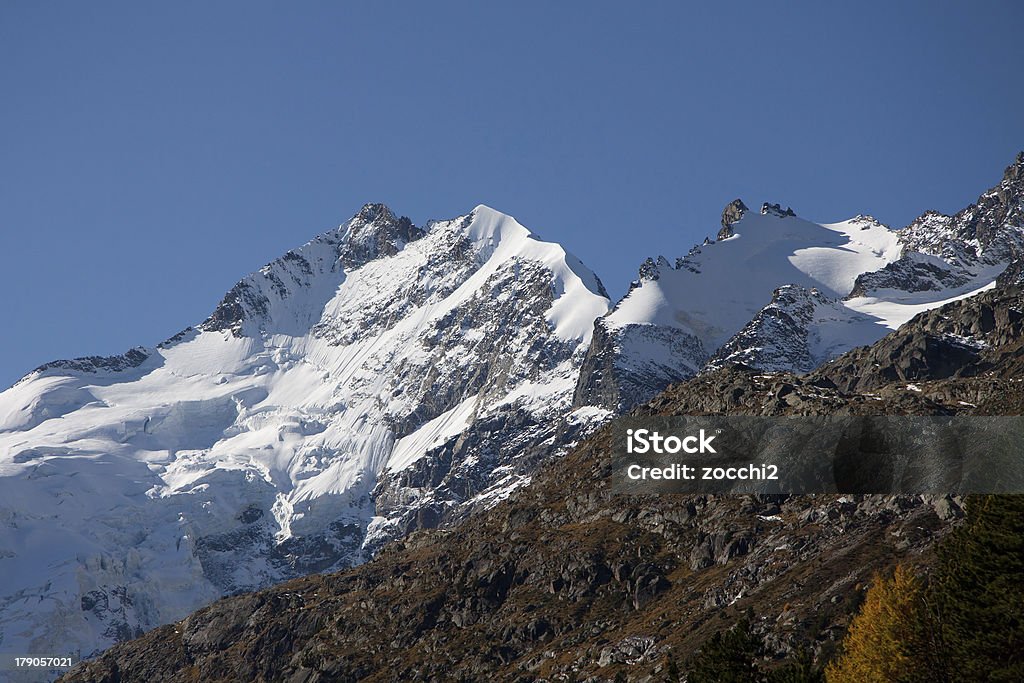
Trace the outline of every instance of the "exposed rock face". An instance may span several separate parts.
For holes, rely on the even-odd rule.
[[[730,625],[749,606],[772,656],[780,657],[805,644],[815,655],[831,651],[873,574],[897,563],[929,564],[933,545],[962,514],[961,500],[946,496],[615,496],[610,491],[611,430],[603,429],[547,468],[505,502],[464,522],[458,529],[416,533],[389,547],[373,561],[346,573],[301,579],[261,592],[222,600],[178,623],[117,646],[67,675],[63,680],[98,682],[217,680],[499,680],[640,677],[663,671],[669,659],[682,662],[714,632]],[[994,414],[1018,414],[1024,404],[1020,375],[1019,292],[999,292],[983,303],[965,299],[943,310],[960,332],[979,331],[990,341],[985,376],[967,377],[973,359],[946,379],[928,379],[911,390],[902,382],[880,385],[869,394],[850,393],[829,385],[826,377],[767,374],[734,365],[677,385],[637,411],[641,414]],[[885,344],[838,360],[848,373],[872,376]],[[935,318],[919,317],[904,331],[908,336],[939,324]]]
[[[855,328],[871,321],[868,317],[846,308],[838,300],[824,296],[819,290],[787,285],[775,290],[771,302],[763,309],[739,332],[716,352],[701,372],[709,372],[731,364],[741,364],[771,372],[806,373],[838,355],[836,348],[845,349],[849,337],[845,335],[847,328]]]
[[[1009,367],[1010,360],[1021,356],[1020,340],[1024,331],[1024,301],[1019,287],[1001,287],[920,314],[909,323],[871,346],[855,350],[817,370],[811,377],[825,380],[844,391],[859,391],[870,390],[889,383],[982,375],[997,366]]]
[[[35,369],[32,374],[42,374],[50,372],[69,371],[95,374],[103,371],[117,372],[141,366],[151,355],[145,347],[136,347],[120,355],[103,357],[97,356],[84,357],[68,360],[59,360],[44,364]]]
[[[921,292],[938,292],[962,287],[972,281],[972,274],[961,269],[954,269],[945,261],[933,256],[914,252],[910,252],[898,260],[877,271],[866,273],[859,276],[848,298],[870,296],[882,290],[895,290],[912,293]]]
[[[575,407],[598,406],[617,413],[648,400],[670,384],[693,376],[707,361],[708,355],[697,337],[682,330],[647,324],[629,324],[609,330],[606,321],[599,319],[595,324],[595,332],[582,365],[574,396]],[[662,349],[665,353],[650,353],[650,349]]]
[[[380,204],[368,204],[363,207],[350,224],[348,233],[340,244],[339,260],[347,269],[355,268],[375,259],[386,256],[393,256],[407,244],[419,239],[425,235],[425,231],[415,225],[406,217],[397,218],[386,205]]]
[[[579,407],[592,405],[603,407],[610,410],[617,410],[620,403],[621,392],[620,382],[615,364],[617,356],[613,341],[606,326],[599,319],[595,324],[591,343],[581,366],[580,377],[574,393],[573,405]]]
[[[717,240],[727,239],[733,235],[732,226],[740,220],[749,209],[742,201],[738,198],[728,204],[723,210],[721,220],[721,229],[717,235]],[[709,243],[706,239],[705,244]]]
[[[951,217],[943,217],[932,212],[918,220],[922,223],[928,223],[927,217],[941,223],[945,223],[957,238],[964,241],[976,241],[981,250],[989,249],[1003,242],[1007,226],[1024,227],[1024,152],[1020,152],[1012,164],[1006,168],[999,184],[981,195],[977,202]],[[941,250],[941,236],[916,222],[910,226],[917,229],[909,231],[908,244],[916,250],[931,253]]]
[[[660,268],[667,265],[667,260],[660,256],[657,261],[649,256],[640,266],[638,273],[640,281],[656,281],[660,276]]]
[[[239,338],[246,332],[273,327],[272,305],[271,298],[288,299],[290,295],[308,289],[326,273],[340,273],[345,269],[354,269],[380,257],[393,256],[407,244],[424,236],[425,232],[405,217],[398,218],[384,204],[367,204],[349,221],[338,230],[324,233],[302,248],[290,251],[238,283],[228,292],[200,329],[207,331],[227,330]],[[309,260],[314,253],[319,261],[315,266]],[[248,320],[250,329],[244,328]]]
[[[1002,287],[1024,287],[1024,255],[1018,252],[1014,254],[1013,260],[999,276],[997,280],[998,285]]]

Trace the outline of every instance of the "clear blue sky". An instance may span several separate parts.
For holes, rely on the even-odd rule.
[[[955,212],[992,184],[1024,143],[1024,2],[693,3],[669,2],[47,2],[4,0],[0,13],[0,386],[53,358],[116,353],[138,344],[152,345],[205,316],[238,278],[351,216],[366,201],[384,201],[416,222],[459,215],[481,202],[514,215],[545,238],[560,241],[595,270],[618,296],[647,255],[681,255],[696,241],[717,231],[721,207],[738,195],[750,205],[779,200],[812,220],[838,220],[863,211],[899,227],[927,208]]]

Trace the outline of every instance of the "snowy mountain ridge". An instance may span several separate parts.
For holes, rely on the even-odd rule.
[[[827,297],[842,299],[852,288],[859,274],[879,269],[900,257],[900,247],[896,233],[872,219],[860,217],[833,224],[815,224],[767,202],[760,213],[749,212],[739,200],[726,207],[720,241],[696,246],[673,266],[665,258],[644,263],[639,279],[608,315],[596,322],[595,343],[590,347],[576,394],[577,404],[592,402],[613,409],[623,409],[649,398],[669,384],[692,376],[701,370],[713,355],[770,304],[773,291],[786,285],[815,290]],[[847,329],[836,332],[847,335],[853,345],[873,341],[882,336],[886,328],[865,316],[849,317]]]
[[[756,214],[737,198],[724,208],[717,242],[707,239],[673,264],[663,257],[646,260],[628,293],[595,326],[594,342],[587,353],[575,394],[576,405],[595,404],[618,412],[646,400],[670,384],[729,362],[745,362],[767,370],[805,372],[857,346],[870,344],[922,312],[991,288],[1000,274],[1024,252],[1024,157],[1022,153],[1005,171],[1001,182],[953,217],[929,211],[902,230],[892,230],[866,214],[842,222],[817,224],[800,217],[790,208],[766,202]]]
[[[350,222],[311,241],[238,282],[207,320],[152,349],[136,349],[123,356],[50,363],[0,395],[0,561],[7,579],[0,600],[0,646],[27,652],[77,647],[84,655],[183,614],[220,595],[260,587],[288,577],[361,563],[382,542],[420,526],[430,526],[502,497],[528,480],[534,464],[565,444],[553,436],[582,430],[600,413],[571,410],[572,391],[594,319],[607,311],[608,300],[597,277],[556,244],[540,241],[513,219],[481,205],[463,217],[418,228],[380,205],[367,205]],[[429,463],[430,477],[414,476]]]
[[[0,592],[0,650],[30,652],[74,648],[87,655],[153,626],[171,621],[216,597],[365,561],[385,543],[414,530],[452,523],[501,500],[604,420],[699,372],[737,362],[771,371],[808,372],[854,346],[872,343],[918,313],[989,288],[998,276],[1019,279],[1024,230],[1024,154],[996,187],[955,217],[930,213],[896,232],[867,215],[820,225],[767,201],[756,213],[738,199],[723,210],[721,231],[679,259],[647,259],[627,294],[612,307],[599,278],[558,244],[543,241],[512,218],[482,205],[463,216],[418,227],[381,204],[367,204],[350,221],[313,239],[237,282],[207,319],[153,348],[45,364],[0,394],[0,569],[7,580]]]

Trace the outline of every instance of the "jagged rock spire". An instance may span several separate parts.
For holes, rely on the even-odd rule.
[[[722,227],[717,236],[717,240],[727,239],[733,235],[732,226],[743,217],[744,214],[749,210],[742,200],[738,198],[727,204],[723,210],[721,220]]]
[[[405,216],[398,217],[383,203],[368,203],[347,223],[344,241],[339,250],[339,259],[348,268],[356,267],[378,257],[394,255],[401,247],[422,237],[426,233]]]

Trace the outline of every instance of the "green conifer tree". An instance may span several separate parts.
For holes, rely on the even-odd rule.
[[[967,500],[967,522],[939,545],[939,560],[932,591],[933,618],[937,620],[941,659],[936,664],[945,671],[947,680],[1004,683],[1024,681],[1024,496],[1020,495],[975,496]]]
[[[707,641],[696,655],[689,661],[687,679],[688,683],[757,683],[760,679],[757,660],[763,653],[763,646],[761,641],[753,632],[750,619],[746,616],[728,630],[718,632]]]

